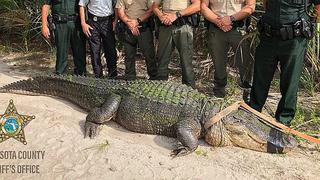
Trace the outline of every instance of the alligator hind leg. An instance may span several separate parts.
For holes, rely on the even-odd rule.
[[[121,101],[121,96],[120,96],[116,94],[111,94],[111,95],[107,97],[104,103],[101,107],[92,109],[89,113],[86,118],[85,127],[85,137],[89,136],[90,138],[94,138],[97,134],[97,129],[99,125],[112,119],[112,118],[115,114],[116,113],[118,108]]]
[[[184,115],[180,117],[184,119],[180,121],[179,121],[177,125],[177,139],[178,139],[180,143],[178,148],[172,151],[172,152],[171,156],[176,157],[183,156],[191,153],[197,149],[198,145],[198,139],[200,135],[201,130],[201,126],[200,123],[194,120],[194,117],[185,115]]]

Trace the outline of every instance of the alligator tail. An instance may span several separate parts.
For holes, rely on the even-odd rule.
[[[0,93],[12,93],[16,94],[33,95],[41,95],[40,91],[40,87],[38,82],[39,78],[29,78],[29,79],[17,81],[10,84],[8,84],[0,88]]]
[[[71,84],[66,84],[67,78],[62,76],[60,78],[57,76],[40,76],[36,77],[33,77],[25,80],[21,80],[4,86],[0,88],[0,93],[10,93],[28,95],[35,95],[33,96],[44,95],[59,96],[59,93],[62,91],[60,90],[65,91],[66,87]]]

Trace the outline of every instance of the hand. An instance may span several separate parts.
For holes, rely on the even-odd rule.
[[[139,24],[137,20],[129,19],[126,23],[128,27],[134,36],[139,36],[140,34],[139,28]]]
[[[216,18],[218,19],[214,19],[213,23],[215,24],[221,29],[223,25],[220,19],[221,18]]]
[[[84,34],[88,37],[92,36],[91,35],[91,34],[90,30],[94,29],[89,25],[86,23],[81,23],[82,29]]]
[[[165,20],[166,22],[167,16],[164,12],[159,18],[162,24],[164,24]]]
[[[175,21],[177,20],[177,15],[174,13],[165,13],[164,15],[165,17],[163,23],[166,25],[170,25]]]
[[[223,25],[224,26],[232,25],[232,22],[230,16],[225,16],[221,18],[220,17],[220,21]]]
[[[42,26],[42,35],[47,39],[51,38],[50,37],[50,31],[48,27],[46,26]]]
[[[231,20],[229,16],[224,16],[226,17],[221,17],[217,18],[215,22],[214,22],[222,31],[227,32],[231,30],[232,28],[232,24]]]
[[[222,31],[227,32],[231,30],[232,29],[232,25],[228,25],[224,26],[221,26],[220,28]]]

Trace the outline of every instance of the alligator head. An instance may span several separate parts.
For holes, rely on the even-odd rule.
[[[248,111],[240,108],[240,109],[230,114],[225,117],[220,121],[212,126],[206,130],[205,135],[205,141],[211,145],[216,146],[226,146],[231,145],[249,149],[257,151],[275,153],[285,153],[296,147],[296,142],[293,137],[280,131],[276,129],[270,125],[266,124],[262,121],[256,116]]]

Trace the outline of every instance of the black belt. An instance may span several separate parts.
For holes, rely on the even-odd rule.
[[[52,17],[55,23],[65,23],[69,21],[78,21],[79,19],[79,15],[67,15],[53,14]]]
[[[279,28],[275,28],[271,25],[267,23],[262,20],[260,20],[258,24],[258,28],[259,32],[267,36],[268,37],[280,37],[284,40],[287,40],[292,39],[295,37],[304,36],[308,38],[312,38],[314,34],[314,28],[313,24],[309,21],[304,20],[306,19],[302,19],[300,20],[299,20],[294,23],[281,25]]]
[[[114,15],[99,17],[101,16],[96,16],[90,13],[88,13],[88,18],[93,21],[96,22],[106,21],[114,18]]]

